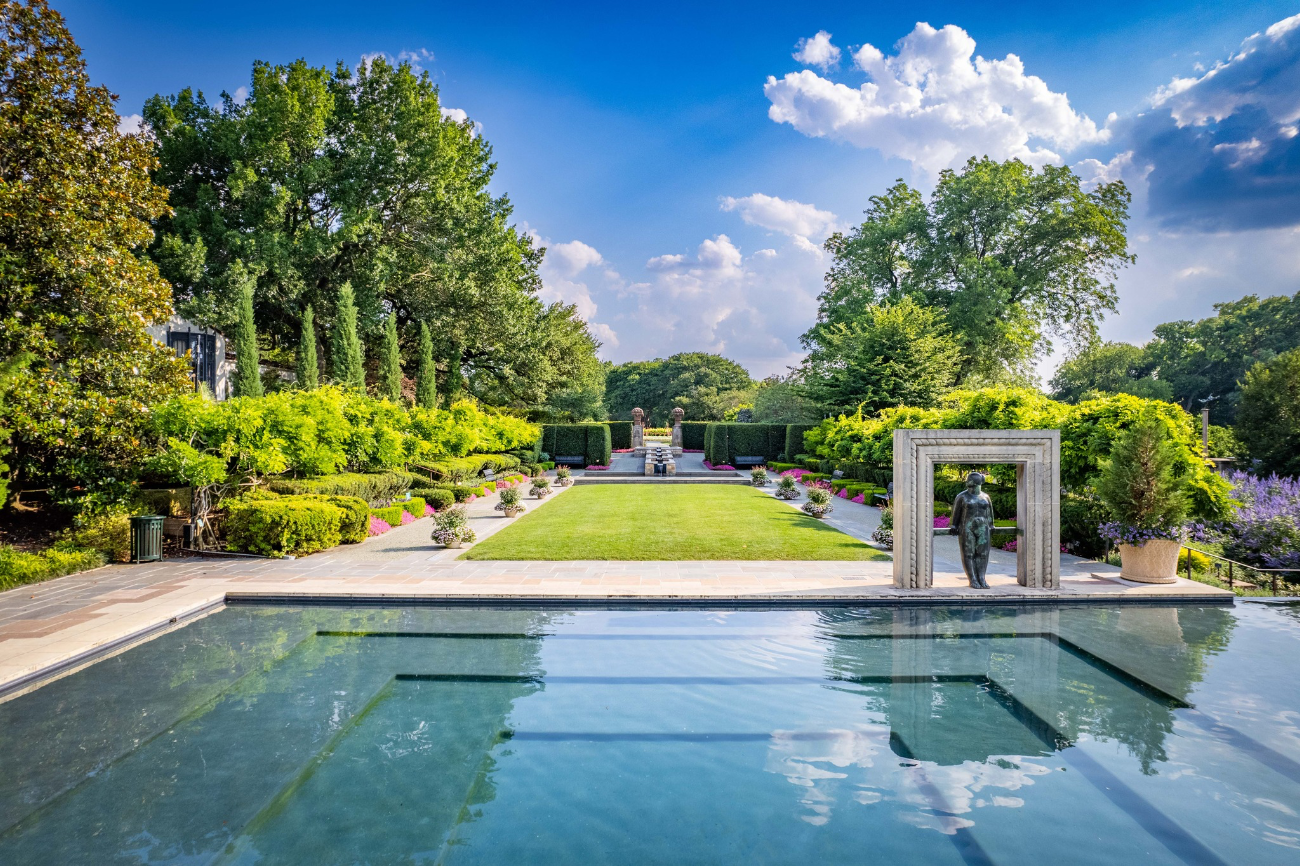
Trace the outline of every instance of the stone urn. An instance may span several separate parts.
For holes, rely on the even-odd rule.
[[[548,489],[536,489],[532,491],[535,498],[540,500],[544,498],[552,492]]]
[[[463,547],[463,542],[459,540],[448,541],[444,546],[448,549],[459,549]]]
[[[570,477],[562,477],[557,479],[557,484],[561,487],[568,487],[573,483],[573,479]]]
[[[1171,584],[1176,582],[1177,565],[1181,544],[1178,540],[1162,539],[1152,539],[1141,545],[1120,544],[1121,575],[1123,579],[1135,582],[1155,584]]]
[[[519,513],[521,509],[518,507],[508,507],[503,510],[504,516],[508,518],[512,518],[516,517]]]

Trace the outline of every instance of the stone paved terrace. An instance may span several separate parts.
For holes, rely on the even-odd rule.
[[[233,601],[349,600],[375,602],[594,603],[611,602],[756,604],[1028,603],[1033,602],[1232,601],[1230,592],[1182,579],[1171,585],[1143,585],[1120,580],[1117,568],[1063,555],[1061,591],[1048,593],[1017,586],[1014,555],[992,551],[988,591],[970,590],[958,562],[954,538],[935,538],[935,587],[924,591],[894,589],[890,562],[725,561],[571,562],[457,561],[460,551],[438,549],[428,538],[432,522],[425,518],[381,536],[297,560],[196,557],[141,564],[113,566],[0,593],[0,697],[27,683],[145,638]],[[828,524],[865,541],[878,522],[878,510],[838,499]],[[495,496],[469,505],[473,528],[481,539],[510,524],[494,510]],[[528,508],[544,507],[565,489],[543,502],[528,499]]]

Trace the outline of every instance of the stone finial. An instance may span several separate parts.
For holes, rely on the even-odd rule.
[[[632,411],[632,420],[635,425],[643,425],[644,411],[640,408],[634,408]]]
[[[672,409],[672,417],[673,425],[676,426],[680,424],[684,417],[684,410],[679,407]]]

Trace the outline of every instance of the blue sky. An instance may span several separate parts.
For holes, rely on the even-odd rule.
[[[194,86],[213,96],[248,85],[253,59],[355,64],[364,54],[413,55],[440,85],[444,106],[462,110],[481,125],[500,163],[494,189],[511,195],[517,220],[551,249],[543,272],[547,296],[577,303],[604,341],[603,356],[619,362],[695,349],[723,352],[763,376],[799,361],[798,335],[812,322],[827,258],[817,247],[828,231],[852,225],[873,195],[899,176],[927,190],[937,170],[977,152],[1070,164],[1086,178],[1121,177],[1135,190],[1130,237],[1139,262],[1120,276],[1121,310],[1102,329],[1109,338],[1143,341],[1157,322],[1208,315],[1216,300],[1300,291],[1300,25],[1300,3],[1108,3],[1052,9],[1067,4],[855,4],[846,7],[749,4],[619,10],[619,5],[224,3],[218,7],[168,3],[56,3],[86,53],[91,76],[120,95],[119,113],[137,114],[147,96]]]

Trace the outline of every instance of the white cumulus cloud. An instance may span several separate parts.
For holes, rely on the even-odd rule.
[[[117,126],[117,131],[122,134],[134,134],[140,132],[143,121],[142,115],[138,114],[133,114],[126,116],[119,116],[119,122]]]
[[[830,42],[832,34],[824,30],[818,32],[814,37],[801,39],[797,46],[797,51],[792,55],[795,60],[807,66],[816,66],[825,70],[839,63],[841,56],[841,50]]]
[[[546,254],[539,269],[542,282],[539,298],[547,304],[558,302],[573,305],[580,316],[606,348],[616,348],[619,344],[617,332],[608,324],[595,321],[599,307],[597,297],[615,297],[625,289],[620,276],[610,268],[599,268],[606,263],[600,253],[593,247],[579,240],[560,243],[548,243],[536,231],[528,230],[535,244],[546,247]]]
[[[758,193],[741,198],[723,197],[720,201],[722,211],[738,212],[745,223],[781,233],[795,239],[801,248],[820,249],[817,245],[838,228],[838,219],[834,213],[818,209],[813,205]]]
[[[855,64],[870,80],[854,88],[806,70],[768,77],[764,91],[770,102],[769,118],[778,123],[787,123],[807,136],[832,138],[909,161],[916,167],[931,174],[961,164],[971,155],[987,155],[996,159],[1019,158],[1034,165],[1060,161],[1060,155],[1046,145],[1066,151],[1108,139],[1108,132],[1071,108],[1067,95],[1052,91],[1042,79],[1026,73],[1022,60],[1014,54],[991,60],[975,55],[976,42],[963,29],[950,24],[938,30],[923,22],[896,44],[896,54],[888,56],[868,43],[854,54]]]

